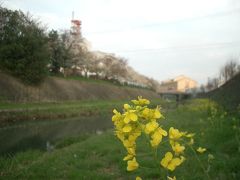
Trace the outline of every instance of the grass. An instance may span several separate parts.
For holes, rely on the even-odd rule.
[[[66,80],[74,80],[87,82],[91,83],[100,84],[107,84],[123,87],[138,88],[152,91],[149,87],[133,86],[135,85],[122,84],[116,80],[108,80],[100,79],[88,78],[81,76],[70,76],[64,77],[61,75],[54,75],[55,77],[64,78]]]
[[[79,101],[57,102],[51,102],[29,103],[0,103],[0,127],[2,127],[18,123],[22,123],[24,121],[32,121],[56,119],[63,119],[76,117],[83,116],[89,116],[105,114],[110,114],[113,108],[120,108],[124,102],[127,102],[127,100],[120,100],[122,101],[116,100],[94,100],[96,101],[90,100],[83,101]],[[161,99],[157,99],[152,101],[154,105],[161,104],[164,106],[168,104]]]
[[[45,79],[42,83],[37,86],[29,86],[21,83],[15,78],[1,72],[0,85],[1,87],[5,87],[0,89],[0,100],[1,106],[5,106],[6,102],[18,103],[21,102],[52,102],[71,101],[94,100],[112,100],[116,99],[118,100],[131,99],[136,97],[136,94],[141,95],[148,98],[157,98],[160,96],[155,92],[147,89],[137,88],[131,88],[127,86],[117,86],[113,83],[109,83],[101,81],[90,79],[86,79],[79,77],[67,77],[66,79],[62,77],[50,77]]]
[[[66,138],[56,143],[56,148],[51,152],[31,150],[19,153],[13,156],[0,158],[0,179],[135,179],[136,176],[140,176],[144,179],[158,179],[162,177],[166,178],[167,174],[166,170],[159,170],[160,164],[153,164],[153,160],[151,156],[146,156],[147,153],[152,153],[148,147],[144,138],[142,136],[137,143],[137,159],[142,167],[135,171],[130,173],[126,171],[126,164],[122,159],[126,153],[122,145],[113,134],[113,130],[110,130],[100,135],[83,135],[73,138]],[[194,148],[201,146],[207,148],[207,152],[197,156],[206,170],[208,169],[208,173],[211,179],[240,179],[240,146],[239,137],[240,133],[239,118],[234,115],[225,114],[222,110],[217,108],[217,113],[213,113],[215,106],[211,101],[205,100],[195,100],[189,101],[175,109],[168,110],[165,115],[166,119],[162,121],[163,127],[167,129],[172,126],[184,131],[196,132]],[[187,160],[172,173],[169,172],[170,177],[174,175],[179,179],[208,179],[193,152],[188,149],[185,153]],[[168,143],[164,143],[158,150],[158,155],[159,161],[167,150]],[[209,164],[208,160],[208,154],[212,154],[215,158]]]
[[[68,102],[60,103],[62,102],[54,103],[20,103],[16,104],[12,103],[4,103],[0,104],[0,126],[5,127],[3,126],[10,125],[16,125],[17,123],[21,123],[26,120],[27,122],[32,121],[44,120],[63,119],[82,116],[89,116],[102,114],[109,113],[114,105],[119,106],[123,102],[115,101],[79,101],[77,102]]]
[[[118,86],[122,86],[118,83],[114,83],[110,81],[99,79],[88,78],[80,76],[69,76],[65,77],[61,76],[58,76],[56,77],[63,78],[66,80],[74,80],[87,82],[91,83],[100,84],[109,84]]]
[[[59,102],[49,102],[31,103],[0,103],[0,110],[9,109],[49,109],[68,108],[77,107],[90,106],[94,106],[103,105],[103,106],[115,103],[120,103],[122,102],[111,100],[113,101],[95,100],[89,100],[87,101],[77,101]]]
[[[205,96],[206,96],[212,99],[217,102],[222,106],[229,111],[237,112],[236,111],[240,110],[240,98],[239,94],[240,88],[240,73],[234,76],[234,77],[218,88],[205,94]]]

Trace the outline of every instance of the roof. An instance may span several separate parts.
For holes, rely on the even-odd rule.
[[[166,84],[175,82],[179,81],[183,79],[187,79],[193,81],[197,83],[198,82],[184,75],[180,75],[172,79],[167,79],[169,80],[162,81],[162,84]]]

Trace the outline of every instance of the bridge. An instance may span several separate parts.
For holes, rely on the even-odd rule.
[[[174,92],[158,92],[158,94],[162,97],[160,98],[167,99],[174,99],[178,102],[182,100],[187,99],[191,97],[191,94],[189,93],[176,91]]]

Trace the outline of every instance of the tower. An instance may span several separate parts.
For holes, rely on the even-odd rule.
[[[71,28],[71,35],[79,37],[81,37],[81,21],[79,20],[74,19],[74,12],[72,12]]]

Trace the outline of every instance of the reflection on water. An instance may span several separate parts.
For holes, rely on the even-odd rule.
[[[87,133],[94,133],[98,134],[107,129],[112,127],[110,116],[106,115],[98,115],[100,116],[82,117],[72,119],[58,120],[52,120],[40,122],[28,123],[29,124],[24,123],[17,126],[13,126],[8,128],[4,128],[0,129],[0,155],[9,154],[30,149],[38,149],[45,150],[48,143],[50,144],[55,141],[63,138],[77,136]]]

